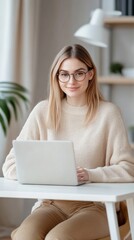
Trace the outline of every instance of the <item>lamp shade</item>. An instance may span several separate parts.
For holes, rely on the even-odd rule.
[[[108,35],[107,31],[104,27],[104,11],[101,9],[96,9],[93,13],[91,19],[89,23],[81,27],[75,32],[74,36],[78,38],[83,41],[96,46],[103,47],[107,47],[108,45]]]
[[[106,29],[104,29],[104,28],[100,26],[98,27],[99,26],[95,26],[87,24],[83,26],[74,34],[74,35],[81,40],[90,44],[100,47],[107,47],[108,44],[107,41],[108,38]]]

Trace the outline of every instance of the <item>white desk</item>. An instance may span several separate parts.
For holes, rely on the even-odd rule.
[[[113,183],[115,184],[108,183],[104,184],[102,183],[98,183],[86,184],[79,186],[54,186],[32,185],[20,185],[17,181],[7,180],[3,178],[0,178],[0,198],[13,198],[36,199],[51,199],[68,200],[93,201],[104,202],[106,206],[107,213],[110,231],[111,239],[114,240],[120,240],[119,228],[118,227],[116,211],[115,207],[115,203],[126,200],[127,204],[128,211],[131,231],[132,236],[132,240],[134,240],[134,183],[119,183],[121,184]]]

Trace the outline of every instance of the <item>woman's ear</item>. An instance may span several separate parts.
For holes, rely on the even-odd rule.
[[[89,80],[93,80],[92,79],[94,75],[94,70],[93,69],[88,72]]]

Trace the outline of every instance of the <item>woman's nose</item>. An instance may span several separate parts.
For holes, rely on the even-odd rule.
[[[69,81],[70,83],[74,83],[75,81],[74,75],[72,74],[70,74],[70,78]]]

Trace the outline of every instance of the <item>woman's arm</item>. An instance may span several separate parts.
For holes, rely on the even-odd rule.
[[[89,176],[91,181],[94,182],[134,182],[134,154],[128,140],[128,137],[124,122],[120,112],[118,108],[114,107],[111,112],[111,116],[107,116],[112,120],[108,122],[106,127],[107,135],[107,140],[105,143],[106,148],[105,146],[106,151],[105,156],[105,166],[103,167],[99,167],[95,169],[90,169],[89,172]]]
[[[102,131],[99,131],[99,135],[98,138],[100,138],[100,142],[103,141],[103,148],[104,166],[100,166],[100,161],[98,160],[103,158],[100,154],[101,150],[100,152],[98,148],[98,154],[97,158],[93,159],[93,161],[97,161],[98,167],[90,169],[84,169],[87,171],[84,176],[84,178],[87,178],[87,174],[88,172],[89,181],[94,182],[134,182],[134,155],[133,151],[130,146],[128,139],[127,133],[123,119],[120,112],[118,108],[112,104],[113,105],[108,105],[107,111],[104,111],[100,113],[102,114],[98,116],[99,120],[97,123],[96,128],[100,128],[99,121],[103,122],[103,126]]]

